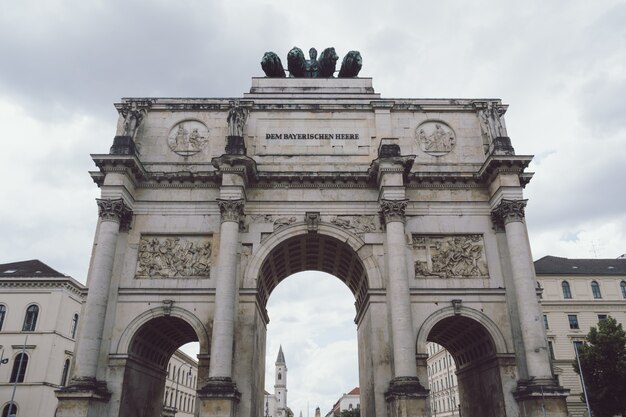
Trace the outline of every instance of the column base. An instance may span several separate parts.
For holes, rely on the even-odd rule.
[[[68,386],[55,391],[58,402],[57,410],[54,417],[97,417],[106,415],[106,408],[111,395],[107,388],[105,383],[92,378],[80,378],[72,380]]]
[[[531,379],[529,380],[520,380],[513,394],[519,406],[520,413],[520,417],[542,416],[551,417],[569,417],[566,400],[570,390],[560,386],[552,379]]]
[[[425,417],[429,416],[427,402],[429,394],[429,390],[423,387],[417,377],[397,377],[391,381],[388,389],[385,393],[385,399],[387,403],[387,413],[389,417]]]
[[[237,410],[241,395],[232,379],[227,377],[214,377],[209,379],[208,383],[198,391],[198,401],[199,415],[206,417],[237,417]]]

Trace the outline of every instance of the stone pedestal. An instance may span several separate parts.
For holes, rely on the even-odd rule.
[[[98,417],[106,415],[106,407],[111,395],[106,388],[106,384],[92,380],[75,380],[75,385],[69,386],[55,392],[58,402],[57,409],[55,413],[55,417]]]
[[[198,407],[198,416],[224,417],[237,417],[238,406],[241,394],[240,394],[231,378],[221,378],[215,377],[209,379],[207,385],[198,391],[198,397],[197,401]]]
[[[526,417],[542,416],[549,417],[569,417],[567,406],[566,399],[570,391],[561,387],[556,384],[554,380],[535,380],[529,381],[518,381],[518,386],[513,394],[518,403],[520,412],[519,417]]]
[[[385,393],[385,397],[387,404],[387,417],[430,417],[427,400],[428,398],[428,390],[421,385],[416,377],[398,377],[391,381],[389,389]]]

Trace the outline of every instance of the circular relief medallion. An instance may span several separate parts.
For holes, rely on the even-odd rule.
[[[182,156],[188,156],[193,155],[201,151],[205,146],[208,141],[208,128],[201,122],[193,120],[185,120],[175,125],[170,131],[168,137],[168,145],[172,151]]]
[[[438,121],[425,121],[416,128],[416,137],[420,146],[421,150],[428,154],[435,156],[441,156],[447,154],[454,148],[456,140],[454,131],[445,123]]]

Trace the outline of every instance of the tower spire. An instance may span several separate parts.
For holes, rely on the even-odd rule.
[[[286,364],[282,348],[282,345],[280,345],[280,346],[276,362],[276,365],[283,364],[281,365],[286,365]]]

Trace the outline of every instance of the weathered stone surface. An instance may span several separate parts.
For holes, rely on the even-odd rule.
[[[163,372],[165,353],[188,341],[199,340],[201,365],[197,416],[262,417],[267,298],[280,281],[295,272],[314,270],[327,271],[345,282],[355,296],[363,417],[420,416],[429,414],[426,387],[425,346],[427,339],[450,346],[459,365],[464,417],[492,415],[516,417],[524,405],[535,400],[510,394],[520,380],[550,377],[536,295],[523,211],[515,210],[523,202],[523,188],[530,178],[524,171],[532,157],[508,153],[502,116],[507,107],[498,100],[444,99],[382,99],[368,78],[305,78],[308,63],[304,61],[302,78],[253,78],[251,90],[240,98],[154,99],[125,99],[117,108],[145,109],[133,139],[140,153],[94,156],[99,171],[93,174],[105,200],[133,207],[130,228],[119,227],[120,210],[112,203],[99,225],[88,284],[97,296],[88,305],[74,376],[94,376],[111,386],[111,399],[85,408],[76,415],[118,415],[126,398],[148,403],[148,409],[156,411],[157,379],[146,376]],[[220,391],[215,381],[232,381],[233,390]],[[127,116],[121,115],[117,134],[124,135]],[[130,382],[146,388],[132,395]],[[489,395],[477,396],[478,386],[489,390]],[[189,136],[197,126],[197,147]],[[296,50],[294,64],[305,57]],[[182,141],[174,139],[182,125]],[[316,64],[322,73],[322,55]]]

